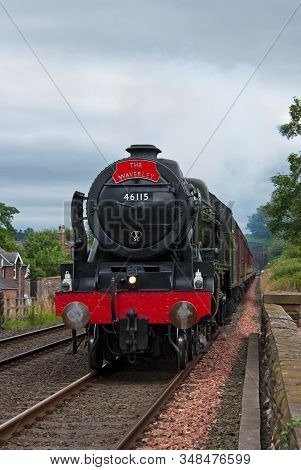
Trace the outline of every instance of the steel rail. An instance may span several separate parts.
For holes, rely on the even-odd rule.
[[[61,344],[63,344],[67,342],[72,341],[72,337],[69,337],[41,346],[37,348],[22,352],[22,353],[9,357],[0,360],[0,367],[6,364],[14,361],[20,359],[27,357],[36,353],[42,352],[46,350]],[[77,335],[77,338],[81,337],[85,335],[85,333],[80,333],[82,334]]]
[[[37,335],[41,333],[48,332],[53,330],[60,329],[66,326],[62,323],[60,324],[51,326],[28,332],[23,333],[18,335],[10,336],[0,339],[0,344],[6,343],[12,341],[28,337]]]
[[[70,396],[97,375],[97,371],[93,371],[86,375],[28,409],[4,423],[0,427],[0,442],[6,442],[15,433],[21,430],[25,425],[30,424],[39,416],[41,416],[50,411],[59,403]],[[167,401],[170,395],[174,392],[187,376],[197,363],[203,357],[202,353],[187,365],[186,369],[178,373],[171,381],[151,406],[145,413],[116,444],[112,446],[112,450],[121,450],[130,449],[135,443],[144,431],[149,422],[158,414]],[[63,341],[71,340],[69,338]],[[84,334],[78,335],[83,337]],[[105,369],[107,365],[102,368]]]
[[[178,373],[171,381],[151,406],[136,422],[122,438],[113,446],[112,450],[129,450],[135,443],[143,433],[146,427],[156,415],[157,416],[162,408],[166,403],[171,394],[175,391],[184,380],[199,361],[205,354],[201,353],[190,362],[185,369]],[[208,346],[211,346],[223,329],[220,326],[217,331],[212,336],[212,338],[208,342]]]
[[[201,359],[202,355],[200,355],[190,362],[186,368],[175,376],[147,411],[138,420],[120,440],[113,446],[113,450],[127,450],[131,448],[135,443],[143,432],[151,420],[157,415],[158,415],[161,409],[167,401],[170,396],[178,387],[183,381],[194,367],[199,360]]]
[[[15,433],[21,430],[26,425],[30,424],[38,417],[53,409],[57,404],[63,401],[89,382],[96,376],[96,372],[90,372],[84,376],[55,393],[14,417],[0,425],[0,442],[7,442],[10,437]]]

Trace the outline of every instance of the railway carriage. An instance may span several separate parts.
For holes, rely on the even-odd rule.
[[[96,177],[87,196],[75,191],[71,207],[71,215],[74,234],[74,258],[72,263],[61,266],[61,291],[56,294],[56,310],[68,327],[75,331],[86,325],[89,363],[91,369],[101,369],[105,361],[112,361],[119,356],[126,356],[131,363],[148,354],[158,357],[173,351],[177,359],[179,368],[185,368],[192,357],[206,350],[208,342],[228,315],[233,311],[243,292],[255,275],[255,264],[245,238],[233,217],[231,209],[209,192],[204,182],[198,179],[184,177],[177,161],[157,157],[161,150],[151,145],[133,145],[127,149],[129,156],[108,166]],[[85,218],[94,237],[93,243],[88,247]]]

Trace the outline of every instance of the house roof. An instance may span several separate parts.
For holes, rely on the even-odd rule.
[[[3,260],[3,266],[10,266],[15,265],[19,257],[19,259],[23,265],[23,263],[22,258],[18,252],[8,252],[4,250],[0,247],[0,258],[4,259]]]
[[[19,289],[9,281],[5,279],[1,278],[0,279],[0,290],[17,290]]]

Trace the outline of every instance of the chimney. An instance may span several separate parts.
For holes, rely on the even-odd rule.
[[[128,158],[147,158],[156,159],[159,152],[160,154],[161,152],[162,151],[155,146],[153,145],[132,145],[125,150],[130,153],[130,157]]]
[[[58,233],[58,236],[62,250],[65,251],[66,251],[66,237],[65,226],[63,225],[59,225],[57,233]]]

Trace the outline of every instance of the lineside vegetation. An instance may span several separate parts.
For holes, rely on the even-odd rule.
[[[263,277],[263,284],[270,290],[278,290],[301,291],[301,153],[291,153],[287,159],[289,167],[288,173],[284,174],[278,173],[271,178],[274,188],[269,202],[259,208],[261,220],[257,213],[257,218],[253,216],[248,220],[252,227],[252,222],[260,220],[264,222],[265,227],[272,238],[265,236],[265,245],[268,246],[269,260],[269,265],[267,271]],[[301,136],[301,98],[295,97],[289,109],[290,121],[279,128],[280,133],[288,139],[297,138]],[[263,231],[257,230],[260,234],[265,232]]]

